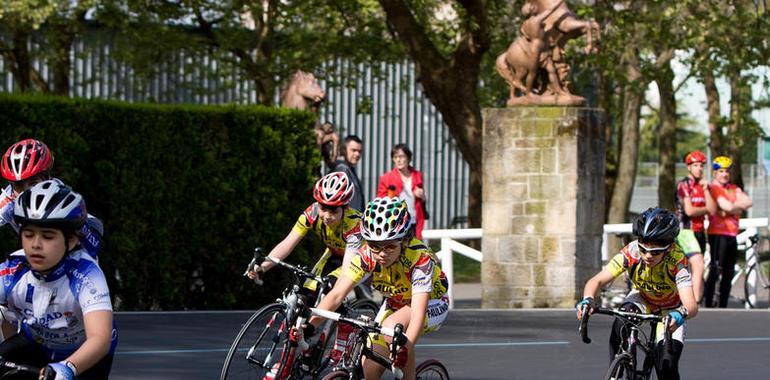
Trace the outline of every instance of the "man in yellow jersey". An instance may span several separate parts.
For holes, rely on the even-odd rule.
[[[692,281],[685,255],[675,240],[679,232],[680,221],[672,212],[661,208],[650,208],[642,213],[633,225],[633,233],[639,238],[625,246],[608,264],[605,268],[586,283],[584,290],[584,299],[577,304],[577,318],[581,319],[584,305],[588,306],[589,313],[595,306],[594,297],[600,289],[622,273],[626,271],[633,284],[633,290],[629,293],[620,309],[638,313],[658,313],[671,316],[672,320],[669,326],[656,325],[657,344],[655,348],[657,353],[655,367],[659,379],[679,379],[678,362],[684,346],[685,330],[685,320],[694,317],[699,310],[692,287]],[[620,344],[626,339],[627,329],[623,329],[623,323],[616,318],[610,338],[611,360],[616,354]],[[672,333],[672,342],[670,350],[662,343],[664,328],[668,328]]]

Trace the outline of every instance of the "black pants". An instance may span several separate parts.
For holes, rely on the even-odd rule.
[[[655,368],[658,379],[663,380],[679,380],[678,364],[684,346],[682,342],[673,339],[670,347],[666,347],[662,341],[658,342],[655,347],[655,358],[656,356]],[[610,336],[610,360],[613,360],[619,350],[621,345],[628,339],[629,329],[621,319],[616,318]],[[641,311],[634,303],[624,303],[619,309],[626,311],[641,313]],[[655,334],[655,327],[654,325],[650,334]]]
[[[38,367],[43,367],[52,362],[40,348],[37,344],[31,341],[21,334],[17,334],[0,343],[0,356],[7,360],[18,363]],[[108,379],[113,359],[113,354],[108,354],[95,365],[77,376],[77,379],[84,380],[97,380]],[[21,375],[11,377],[14,379],[37,379],[37,376]]]
[[[694,232],[695,237],[698,242],[700,249],[701,253],[705,255],[706,249],[706,236],[705,231],[696,231],[698,232]]]
[[[737,258],[737,240],[735,236],[717,235],[709,235],[708,238],[710,249],[711,260],[709,264],[709,274],[705,281],[704,294],[705,307],[711,307],[714,305],[713,300],[716,287],[716,283],[720,273],[721,279],[719,286],[719,293],[718,307],[726,309],[732,285],[731,281],[734,274],[734,268]]]

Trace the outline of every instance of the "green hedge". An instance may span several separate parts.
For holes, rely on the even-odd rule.
[[[42,140],[54,151],[55,174],[85,196],[89,211],[105,221],[105,246],[100,256],[100,264],[106,273],[118,309],[183,309],[228,308],[249,309],[275,296],[280,287],[258,288],[240,276],[255,246],[272,247],[287,234],[298,215],[311,200],[310,192],[320,157],[314,146],[312,114],[257,106],[166,106],[32,96],[0,95],[0,146],[2,150],[21,138],[32,137]],[[4,253],[14,250],[19,246],[16,236],[4,227],[0,247]],[[307,261],[307,251],[299,250],[296,261]],[[273,281],[283,276],[272,273]]]

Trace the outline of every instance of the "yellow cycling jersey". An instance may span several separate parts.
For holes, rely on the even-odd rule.
[[[634,289],[638,290],[646,302],[661,309],[667,309],[676,307],[680,305],[679,289],[693,286],[688,267],[688,262],[681,248],[677,243],[673,243],[673,248],[657,266],[647,267],[642,260],[637,241],[633,241],[627,245],[616,255],[611,259],[606,268],[615,277],[619,276],[622,272],[626,271],[633,284]]]
[[[361,213],[353,208],[347,207],[344,212],[342,219],[336,227],[332,228],[323,223],[319,214],[319,207],[318,203],[313,203],[300,215],[292,230],[303,237],[311,230],[319,237],[327,248],[336,256],[343,257],[349,244],[354,248],[359,248],[361,244],[359,223],[361,218]]]
[[[344,275],[355,283],[359,283],[371,276],[373,288],[381,292],[387,299],[388,306],[397,309],[410,304],[413,293],[430,293],[430,299],[440,299],[447,293],[448,283],[445,275],[441,270],[438,260],[425,243],[413,237],[394,265],[383,267],[375,261],[368,248],[365,244],[358,250],[358,254],[351,260],[350,264],[345,270]]]

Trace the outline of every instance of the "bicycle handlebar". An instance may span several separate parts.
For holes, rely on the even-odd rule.
[[[653,314],[638,313],[612,309],[598,307],[598,308],[593,309],[593,314],[601,314],[615,316],[627,320],[635,319],[640,321],[663,322],[664,328],[664,344],[670,345],[671,341],[671,333],[668,328],[671,318],[669,315],[664,316]],[[583,305],[583,312],[579,327],[579,332],[584,343],[588,344],[592,341],[588,336],[587,323],[591,313],[587,310],[587,305]]]
[[[41,372],[41,368],[36,367],[27,365],[19,364],[14,362],[8,361],[0,357],[0,366],[12,371],[38,376]],[[55,372],[50,367],[46,367],[43,370],[43,379],[47,380],[51,380],[55,379]]]
[[[268,255],[264,254],[263,250],[258,246],[254,251],[254,255],[246,270],[242,276],[247,276],[248,272],[257,266],[261,265],[265,260],[270,261],[277,265],[282,266],[294,272],[299,276],[314,280],[324,284],[326,283],[326,279],[309,272],[303,268],[290,264],[278,259],[273,258]],[[259,285],[263,282],[257,277],[253,280]]]

